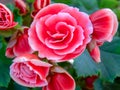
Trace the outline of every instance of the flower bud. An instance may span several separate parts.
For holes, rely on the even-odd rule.
[[[23,30],[23,32],[19,31],[15,33],[14,34],[11,38],[8,44],[6,51],[6,56],[10,58],[12,58],[16,56],[22,55],[23,54],[32,53],[33,52],[28,42],[28,27],[24,27]]]
[[[22,0],[14,0],[15,4],[16,7],[20,10],[20,14],[23,15],[25,15],[28,11],[28,9],[26,3]]]
[[[31,15],[33,18],[37,13],[38,11],[50,4],[50,0],[34,0],[34,1],[33,5],[34,9]]]
[[[42,90],[75,90],[75,82],[73,78],[72,79],[72,75],[71,77],[70,74],[66,72],[63,68],[56,66],[52,68],[51,71],[51,75],[48,76],[48,85],[42,88]]]
[[[90,40],[92,41],[88,44],[87,48],[89,52],[91,57],[92,57],[94,61],[98,63],[101,62],[100,56],[100,52],[99,47],[96,42],[96,40]]]
[[[1,30],[5,30],[15,27],[17,24],[17,22],[15,22],[14,23],[13,18],[14,20],[12,12],[4,5],[1,3],[0,4],[0,32]]]

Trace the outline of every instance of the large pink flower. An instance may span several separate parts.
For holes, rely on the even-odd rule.
[[[23,54],[32,53],[33,51],[30,46],[28,42],[28,29],[30,28],[26,27],[23,27],[23,32],[19,31],[14,34],[11,38],[6,49],[6,56],[10,58],[12,58],[16,56],[22,55]]]
[[[13,15],[11,11],[4,5],[1,3],[0,4],[0,30],[4,30],[12,28],[17,25],[17,23],[13,21]]]
[[[83,12],[81,12],[76,8],[70,7],[64,4],[59,4],[53,4],[49,5],[38,12],[34,19],[34,20],[28,32],[29,34],[29,42],[33,50],[39,52],[39,57],[44,58],[48,58],[46,59],[53,60],[59,62],[75,58],[76,57],[82,53],[86,47],[86,43],[87,45],[89,41],[90,43],[90,35],[93,31],[93,28],[90,20],[88,15]]]
[[[47,76],[49,72],[49,70],[51,66],[50,64],[40,61],[35,55],[31,54],[27,54],[25,55],[24,55],[17,57],[13,60],[13,63],[10,67],[10,74],[11,78],[19,84],[24,86],[31,87],[41,87],[47,85],[48,83],[46,79]]]
[[[75,85],[76,87],[75,83],[74,79],[73,79],[71,75],[70,77],[70,74],[66,72],[63,68],[57,66],[53,66],[55,67],[51,69],[51,74],[52,75],[48,76],[48,85],[42,88],[42,90],[75,90]]]

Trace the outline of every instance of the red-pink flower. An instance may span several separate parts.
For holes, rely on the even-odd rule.
[[[103,9],[99,10],[90,15],[90,18],[93,25],[94,30],[93,31],[92,37],[94,40],[95,38],[97,42],[99,42],[112,41],[113,37],[117,31],[118,25],[117,17],[116,16],[112,10],[108,9]]]
[[[41,87],[47,85],[48,83],[46,79],[47,76],[49,72],[49,70],[52,65],[49,64],[38,59],[35,55],[31,54],[27,54],[20,56],[16,57],[13,61],[13,63],[10,67],[10,75],[13,80],[19,84],[27,87]]]
[[[22,0],[14,0],[15,4],[16,7],[20,10],[20,14],[23,15],[25,15],[28,11],[28,9],[26,3]]]
[[[108,42],[112,41],[113,38],[116,32],[117,32],[118,24],[117,18],[113,11],[109,9],[103,9],[99,10],[90,15],[90,18],[93,25],[93,32],[92,37],[93,41],[92,39],[91,41],[88,45],[88,49],[92,58],[94,59],[94,61],[98,62],[102,61],[100,59],[100,53],[99,46],[100,46],[106,41],[110,41]]]
[[[32,53],[33,51],[30,46],[28,42],[28,27],[23,27],[23,32],[21,31],[16,32],[11,38],[8,44],[6,51],[6,56],[10,58],[12,58],[16,56],[18,56],[23,54]]]
[[[37,13],[38,11],[50,4],[50,0],[34,0],[34,1],[33,5],[34,9],[31,15],[32,15],[33,18]]]
[[[60,67],[57,66],[57,67],[52,68],[52,72],[50,76],[48,76],[48,85],[42,88],[42,90],[75,90],[75,82],[73,78],[72,79],[72,75],[71,77],[70,74],[65,71],[65,70]]]
[[[39,11],[37,15],[36,15],[32,24],[28,32],[29,33],[29,37],[28,39],[31,46],[34,51],[38,51],[39,53],[39,57],[44,58],[48,58],[46,59],[57,61],[55,62],[60,62],[72,59],[78,56],[85,50],[86,46],[90,41],[91,40],[90,35],[92,33],[93,29],[92,24],[90,20],[88,15],[83,12],[81,12],[76,8],[70,7],[64,4],[51,4],[44,8]]]
[[[12,28],[16,26],[17,24],[17,23],[13,21],[13,15],[11,11],[4,5],[1,3],[0,4],[0,30],[4,30]]]

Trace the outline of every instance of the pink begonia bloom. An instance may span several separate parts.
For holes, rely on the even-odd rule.
[[[78,56],[85,50],[86,46],[90,41],[91,40],[90,35],[92,34],[93,30],[92,24],[89,18],[89,15],[88,15],[83,12],[81,12],[76,8],[71,7],[64,4],[63,4],[57,3],[59,4],[52,4],[45,7],[38,12],[33,21],[28,32],[29,36],[28,40],[29,40],[30,45],[34,51],[38,51],[39,53],[39,57],[42,58],[47,58],[48,60],[52,60],[56,62],[60,62],[69,60],[77,57]]]
[[[23,86],[30,87],[39,87],[46,86],[48,83],[46,79],[47,75],[48,77],[49,71],[49,70],[52,65],[42,61],[38,59],[35,55],[31,54],[24,54],[26,55],[22,55],[17,57],[13,60],[13,64],[10,67],[10,75],[13,80],[19,84]]]
[[[33,5],[34,9],[32,12],[31,16],[34,17],[37,13],[38,11],[50,4],[51,0],[34,0],[34,1]]]
[[[100,62],[101,61],[100,58],[100,53],[99,46],[100,46],[106,41],[110,41],[108,42],[112,41],[113,37],[117,31],[118,25],[118,23],[117,18],[113,11],[109,9],[102,9],[100,10],[99,10],[90,15],[90,18],[93,25],[93,32],[92,37],[93,41],[92,39],[91,41],[88,45],[88,50],[91,56],[96,62]]]
[[[112,41],[113,37],[117,31],[118,25],[117,17],[116,16],[112,10],[108,9],[103,9],[99,10],[90,15],[91,22],[93,23],[93,28],[94,28],[92,36],[93,39],[96,39],[97,42],[101,42],[110,41],[108,42]]]
[[[74,79],[73,79],[71,75],[70,77],[70,74],[65,71],[65,70],[60,67],[57,66],[57,67],[52,68],[52,72],[50,76],[48,76],[48,85],[42,88],[42,90],[75,90],[75,85],[76,87],[75,83]]]
[[[26,3],[22,0],[14,0],[15,4],[16,7],[20,10],[20,14],[23,15],[27,14],[28,10]]]
[[[17,22],[14,22],[13,19],[13,14],[12,13],[6,6],[1,3],[0,4],[0,30],[5,30],[15,27],[17,24]]]
[[[21,31],[16,32],[11,38],[6,49],[6,56],[10,58],[12,58],[16,56],[22,55],[23,54],[32,53],[33,51],[30,46],[28,42],[28,29],[30,28],[26,27],[23,27],[23,32]]]

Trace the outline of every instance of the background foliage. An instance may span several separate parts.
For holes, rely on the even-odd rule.
[[[95,63],[90,56],[87,50],[80,56],[74,60],[73,65],[67,62],[61,63],[58,64],[60,65],[69,71],[69,72],[73,77],[76,81],[77,87],[76,85],[76,90],[80,90],[85,89],[89,90],[86,86],[85,79],[86,77],[95,75],[99,77],[97,79],[94,83],[94,89],[97,90],[120,90],[120,28],[119,26],[118,31],[115,37],[111,43],[106,42],[100,49],[101,51],[101,63]],[[79,8],[80,11],[83,11],[89,14],[90,14],[99,9],[104,8],[109,8],[113,10],[116,14],[118,18],[118,21],[120,21],[120,0],[52,0],[52,3],[63,3]],[[7,38],[5,39],[1,37],[0,38],[0,90],[40,90],[40,88],[33,88],[33,89],[20,86],[11,80],[10,76],[9,75],[9,67],[12,61],[9,59],[5,57],[6,42],[8,41]],[[18,10],[11,4],[7,4],[8,8],[13,12],[15,17],[15,21],[19,22],[18,28],[20,24],[21,25],[25,25],[29,26],[31,21],[29,14],[25,17],[27,17],[26,20],[24,16],[20,16]],[[35,0],[25,0],[30,4]],[[26,21],[27,18],[27,23]]]

